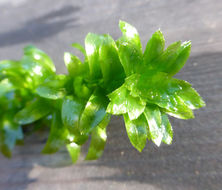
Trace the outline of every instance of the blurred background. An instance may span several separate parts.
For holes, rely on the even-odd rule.
[[[9,160],[0,155],[0,190],[46,190],[50,189],[57,190],[85,190],[92,189],[101,190],[105,189],[110,190],[192,190],[222,190],[222,80],[222,1],[214,0],[108,0],[62,0],[58,1],[52,0],[0,0],[0,60],[7,59],[20,59],[24,45],[33,44],[47,53],[52,57],[59,73],[66,73],[63,61],[63,51],[73,52],[78,56],[82,56],[70,46],[74,42],[84,44],[84,38],[88,32],[100,33],[108,33],[116,39],[121,35],[118,25],[120,19],[128,22],[137,28],[144,48],[148,40],[155,31],[160,28],[164,33],[167,45],[178,40],[192,40],[192,49],[190,59],[177,77],[191,82],[196,90],[200,93],[208,106],[195,112],[196,119],[186,121],[170,118],[174,131],[174,140],[171,146],[163,145],[159,148],[149,142],[142,153],[137,152],[131,145],[128,139],[122,118],[114,117],[108,128],[108,139],[104,154],[98,161],[83,162],[84,150],[81,157],[76,165],[70,165],[69,155],[63,150],[52,156],[41,155],[40,153],[46,139],[45,134],[28,136],[23,147],[17,147],[13,153],[13,158]]]

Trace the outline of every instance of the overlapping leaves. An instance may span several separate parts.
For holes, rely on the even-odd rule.
[[[100,35],[89,33],[85,40],[85,48],[79,44],[75,43],[71,45],[81,51],[85,57],[83,61],[67,51],[64,55],[64,61],[68,71],[68,75],[57,75],[52,60],[42,51],[32,46],[27,46],[24,50],[24,57],[19,61],[6,60],[0,62],[0,103],[1,107],[0,126],[0,149],[4,155],[10,157],[13,147],[23,140],[23,131],[24,127],[43,126],[39,128],[50,127],[48,139],[42,153],[54,153],[63,147],[67,148],[73,163],[77,161],[83,144],[90,138],[90,144],[86,160],[96,159],[101,156],[107,139],[106,128],[110,120],[111,114],[123,116],[129,140],[138,151],[142,151],[146,144],[147,140],[151,140],[158,146],[162,143],[171,144],[173,136],[173,130],[167,115],[173,116],[182,119],[189,119],[194,117],[192,110],[197,109],[205,105],[198,93],[194,90],[188,82],[173,78],[176,73],[183,67],[189,57],[191,45],[190,41],[182,43],[179,41],[172,44],[165,49],[165,40],[160,30],[156,31],[149,40],[143,53],[138,31],[126,22],[120,21],[119,25],[123,35],[115,42],[110,35]]]

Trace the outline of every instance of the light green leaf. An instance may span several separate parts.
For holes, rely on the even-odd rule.
[[[142,66],[143,66],[143,57],[142,48],[139,36],[135,28],[128,24],[122,21],[120,21],[119,25],[123,35],[119,40],[118,38],[117,44],[120,60],[125,72],[126,76],[128,76],[136,72],[138,72],[140,71]]]
[[[177,117],[183,119],[189,119],[194,117],[192,111],[185,104],[176,94],[185,88],[190,86],[190,84],[184,81],[176,79],[172,79],[171,77],[168,77],[166,73],[160,73],[162,72],[157,73],[153,72],[147,72],[141,75],[135,74],[129,77],[125,80],[125,84],[128,89],[130,90],[130,94],[135,97],[140,97],[147,100],[149,103],[158,105],[160,107],[166,109],[166,111],[165,112],[175,117]]]
[[[54,65],[50,57],[45,53],[41,50],[33,46],[29,45],[24,48],[24,55],[29,57],[33,59],[33,61],[37,62],[38,63],[43,67],[45,67],[52,72],[55,72],[56,70]]]
[[[144,114],[148,123],[149,127],[149,130],[150,136],[153,142],[158,146],[160,146],[161,142],[162,142],[163,136],[164,135],[163,130],[161,124],[162,122],[161,117],[161,113],[158,107],[159,106],[151,105],[147,105],[145,109]]]
[[[196,90],[191,87],[188,86],[188,87],[183,88],[183,90],[179,91],[177,94],[182,100],[186,106],[187,106],[191,109],[198,109],[205,106],[205,103],[201,97],[196,91]]]
[[[78,76],[74,78],[73,83],[74,94],[75,94],[78,98],[83,99],[89,100],[88,99],[92,93],[92,91],[87,85],[83,77],[82,76]]]
[[[182,43],[180,48],[179,49],[177,53],[177,55],[176,59],[171,66],[166,69],[165,72],[170,73],[168,74],[172,76],[174,75],[181,70],[183,66],[184,66],[186,62],[189,57],[191,48],[191,42],[189,41],[185,41],[187,42]]]
[[[56,76],[49,78],[42,84],[36,89],[37,94],[42,97],[44,98],[56,100],[57,99],[63,98],[66,94],[66,91],[65,86],[67,82],[67,77],[64,75],[56,75]]]
[[[134,120],[130,120],[130,119],[126,113],[124,116],[124,119],[127,133],[131,143],[140,153],[142,151],[146,144],[147,135],[147,131],[148,125],[144,116],[145,115],[142,115],[138,118]]]
[[[166,114],[162,113],[161,116],[162,121],[161,126],[163,132],[163,136],[162,141],[166,144],[171,144],[173,139],[173,130],[168,118]]]
[[[4,78],[1,82],[0,80],[0,96],[3,96],[4,94],[16,89],[16,87],[15,87],[11,84],[7,78],[5,80]]]
[[[142,50],[142,46],[141,44],[139,35],[135,27],[134,27],[126,22],[120,20],[119,23],[119,27],[122,32],[123,36],[125,39],[125,41],[130,42],[130,43],[135,45],[138,49]]]
[[[93,129],[92,134],[90,145],[87,155],[85,159],[88,160],[94,160],[100,158],[103,153],[106,142],[107,137],[106,132],[106,128],[110,120],[110,116],[108,113],[104,118],[102,122],[100,122],[100,123],[97,127]]]
[[[118,115],[128,113],[130,120],[133,120],[137,118],[141,115],[145,108],[146,104],[146,102],[142,100],[138,97],[134,97],[130,95],[129,91],[124,85],[122,86],[113,92],[109,95],[108,96],[110,100],[110,103],[109,103],[106,111],[115,115]]]
[[[61,118],[61,114],[58,110],[57,112],[54,112],[52,116],[52,122],[51,124],[49,136],[45,146],[42,151],[42,153],[49,154],[57,152],[62,146],[66,145],[68,134],[69,134],[67,129],[66,128],[63,124]]]
[[[42,118],[47,115],[48,115],[52,108],[51,107],[47,101],[43,99],[37,99],[33,101],[26,105],[26,107],[24,108],[15,115],[15,122],[20,124],[22,125],[29,124],[38,120]]]
[[[92,79],[97,79],[102,78],[102,74],[100,66],[99,53],[99,48],[100,46],[103,42],[104,38],[100,35],[94,34],[89,32],[85,39],[85,46],[87,57],[88,62],[89,66],[90,75]]]
[[[80,117],[83,111],[85,104],[86,103],[80,100],[75,97],[71,96],[66,96],[63,101],[62,108],[62,118],[63,124],[71,130],[71,131],[75,129],[73,128],[77,128],[78,130],[79,124]]]
[[[82,75],[80,74],[85,74],[84,71],[85,73],[87,69],[86,68],[86,64],[81,62],[81,60],[77,57],[71,54],[72,53],[65,52],[64,55],[64,61],[66,65],[68,71],[70,75],[74,77],[75,76]]]
[[[163,53],[165,45],[165,40],[163,35],[161,31],[159,30],[157,30],[152,36],[148,42],[146,46],[146,48],[144,52],[144,62],[148,68],[150,63],[154,62],[155,58],[156,59]]]
[[[0,129],[0,147],[1,151],[5,156],[10,158],[11,156],[11,152],[16,144],[17,141],[23,139],[23,134],[21,126],[20,126],[12,121],[13,118],[11,117],[3,117],[5,118],[0,118],[2,119]]]
[[[78,159],[80,154],[81,148],[81,146],[77,145],[77,144],[73,142],[71,143],[66,145],[67,149],[72,160],[72,163],[76,163],[76,162]]]
[[[86,59],[86,56],[87,58],[86,52],[84,48],[81,44],[77,43],[73,43],[72,46],[73,47],[77,49],[81,52],[82,52]]]
[[[106,109],[108,102],[108,100],[105,95],[104,97],[104,92],[103,92],[98,89],[91,95],[91,96],[88,101],[83,112],[81,116],[80,123],[80,130],[82,134],[86,134],[90,132],[94,128],[103,120],[106,114]]]

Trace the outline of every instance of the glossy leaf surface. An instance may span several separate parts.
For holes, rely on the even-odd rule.
[[[124,86],[122,86],[116,90],[109,95],[110,102],[107,108],[107,112],[113,114],[118,115],[128,113],[130,120],[133,120],[137,118],[141,115],[144,110],[146,105],[145,101],[141,100],[139,97],[135,97],[131,96],[129,90]]]
[[[146,144],[147,138],[147,131],[148,125],[144,116],[145,115],[142,115],[138,118],[135,120],[130,120],[130,119],[126,113],[124,116],[124,119],[127,133],[130,141],[135,148],[140,152],[142,151]]]
[[[96,90],[89,99],[87,103],[81,116],[80,123],[80,129],[81,133],[86,134],[90,132],[95,127],[103,120],[106,114],[106,108],[108,101],[108,100],[103,94],[100,90]]]
[[[94,129],[93,130],[92,132],[90,146],[87,155],[85,159],[88,160],[94,160],[100,158],[103,153],[103,152],[105,145],[107,137],[106,130],[106,128],[110,120],[110,116],[108,113],[104,118],[102,122]]]
[[[51,108],[48,102],[42,99],[36,99],[36,100],[31,102],[24,108],[16,114],[15,118],[15,122],[22,125],[27,124],[29,124],[38,120],[49,114],[52,109]]]

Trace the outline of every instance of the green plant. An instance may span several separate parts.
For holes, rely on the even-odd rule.
[[[5,60],[0,62],[0,103],[1,107],[0,122],[0,143],[1,151],[5,156],[10,157],[13,147],[24,138],[23,127],[28,128],[31,123],[35,131],[48,125],[50,126],[50,133],[42,153],[53,153],[59,150],[62,146],[66,146],[73,162],[77,161],[81,147],[91,135],[91,140],[86,160],[96,159],[102,155],[106,140],[106,128],[110,120],[111,114],[123,116],[129,139],[132,144],[138,151],[142,151],[148,139],[154,142],[158,146],[162,143],[171,144],[173,135],[173,130],[166,114],[182,119],[189,119],[194,117],[192,110],[206,105],[199,95],[188,82],[174,78],[173,77],[184,65],[190,55],[191,42],[175,42],[165,49],[165,40],[160,30],[156,31],[146,45],[144,54],[137,30],[126,22],[120,21],[119,25],[123,35],[115,42],[110,35],[100,35],[89,33],[85,39],[85,48],[76,43],[71,45],[83,53],[85,57],[84,62],[71,53],[64,53],[64,60],[68,71],[68,75],[57,75],[51,59],[42,51],[32,46],[24,47],[24,55],[20,61]]]

